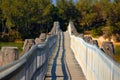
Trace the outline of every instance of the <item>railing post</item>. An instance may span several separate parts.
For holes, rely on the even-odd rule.
[[[88,65],[87,67],[88,64],[87,64],[88,52],[87,54],[88,51],[86,46],[86,70],[85,68],[86,74],[85,74],[87,77],[87,69]]]
[[[88,80],[120,80],[120,65],[117,63],[110,57],[98,48],[97,46],[91,45],[87,43],[82,39],[78,37],[74,36],[74,34],[72,35],[71,23],[69,23],[68,29],[70,37],[72,41],[71,42],[71,47],[75,55],[78,54],[79,54],[76,58],[82,69],[85,75]],[[81,52],[83,53],[81,53],[79,50],[78,48],[77,50],[78,46],[80,48],[84,47],[84,48],[80,50],[85,50]],[[82,47],[77,44],[78,42],[82,43],[79,45],[82,45]],[[79,59],[80,56],[80,58],[84,57],[87,59]],[[77,40],[77,43],[74,41]],[[82,61],[83,60],[85,61]]]
[[[114,68],[113,70],[114,66],[113,68],[113,63],[111,63],[111,80],[115,80],[113,79],[114,73]]]
[[[51,54],[55,48],[57,40],[56,38],[58,37],[59,29],[60,29],[59,27],[59,23],[58,21],[56,26],[54,26],[53,31],[54,34],[50,36],[48,36],[44,43],[41,43],[35,44],[35,41],[32,39],[26,40],[24,47],[25,51],[24,49],[25,54],[23,55],[17,60],[16,59],[18,58],[15,58],[16,61],[13,61],[13,63],[9,64],[6,66],[1,68],[0,66],[0,79],[3,80],[9,80],[7,79],[14,80],[45,80],[43,79],[45,76],[48,64],[48,59]]]

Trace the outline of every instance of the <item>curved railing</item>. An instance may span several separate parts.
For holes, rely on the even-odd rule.
[[[53,35],[55,36],[48,37],[45,43],[41,44],[37,44],[33,46],[30,50],[17,60],[13,62],[2,67],[0,67],[0,80],[44,80],[45,75],[47,68],[47,66],[48,62],[47,64],[50,55],[53,51],[56,45],[57,37],[57,35]]]
[[[102,51],[97,47],[93,45],[91,45],[85,42],[82,38],[74,36],[73,34],[72,36],[71,29],[71,24],[69,24],[68,29],[70,35],[71,41],[71,47],[74,53],[75,57],[80,65],[87,79],[88,80],[120,80],[120,64],[117,63],[111,58]]]

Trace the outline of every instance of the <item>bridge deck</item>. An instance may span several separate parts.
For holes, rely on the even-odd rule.
[[[68,34],[68,32],[63,33],[62,35],[62,32],[60,38],[59,36],[59,41],[57,47],[58,45],[58,47],[55,52],[52,56],[48,65],[48,72],[47,72],[45,80],[86,80],[86,79],[82,71],[74,57],[73,53],[70,48],[70,38]]]

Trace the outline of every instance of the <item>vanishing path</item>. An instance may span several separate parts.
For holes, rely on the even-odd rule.
[[[57,38],[59,39],[58,42],[56,49],[56,51],[52,55],[49,62],[48,67],[48,72],[47,72],[45,80],[86,80],[86,79],[83,73],[81,68],[80,68],[78,63],[77,62],[74,57],[74,55],[70,47],[70,38],[68,32],[63,33],[61,32],[59,37]]]

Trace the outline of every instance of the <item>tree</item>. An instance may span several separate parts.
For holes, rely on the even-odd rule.
[[[81,25],[85,26],[86,28],[90,28],[91,25],[95,17],[94,17],[96,14],[92,12],[92,7],[93,1],[87,0],[79,0],[77,4],[76,3],[76,8],[77,8],[79,12],[81,12],[82,17],[80,23],[81,21]]]
[[[66,28],[70,20],[74,21],[78,20],[76,19],[78,15],[78,12],[73,2],[73,0],[57,0],[57,7],[59,10],[59,20],[62,25],[61,24],[62,28],[61,26],[62,30],[66,30]]]
[[[101,29],[102,28],[95,28],[91,30],[91,35],[94,37],[98,37],[102,35],[103,35],[103,33]]]
[[[4,0],[1,2],[2,18],[3,19],[5,24],[4,27],[5,27],[9,30],[8,34],[10,35],[14,31],[16,30],[21,36],[23,39],[32,37],[33,38],[38,35],[42,32],[46,32],[50,31],[52,24],[50,23],[53,23],[53,17],[54,13],[52,13],[55,7],[54,7],[50,1],[51,0],[19,0],[21,1],[17,0]]]

